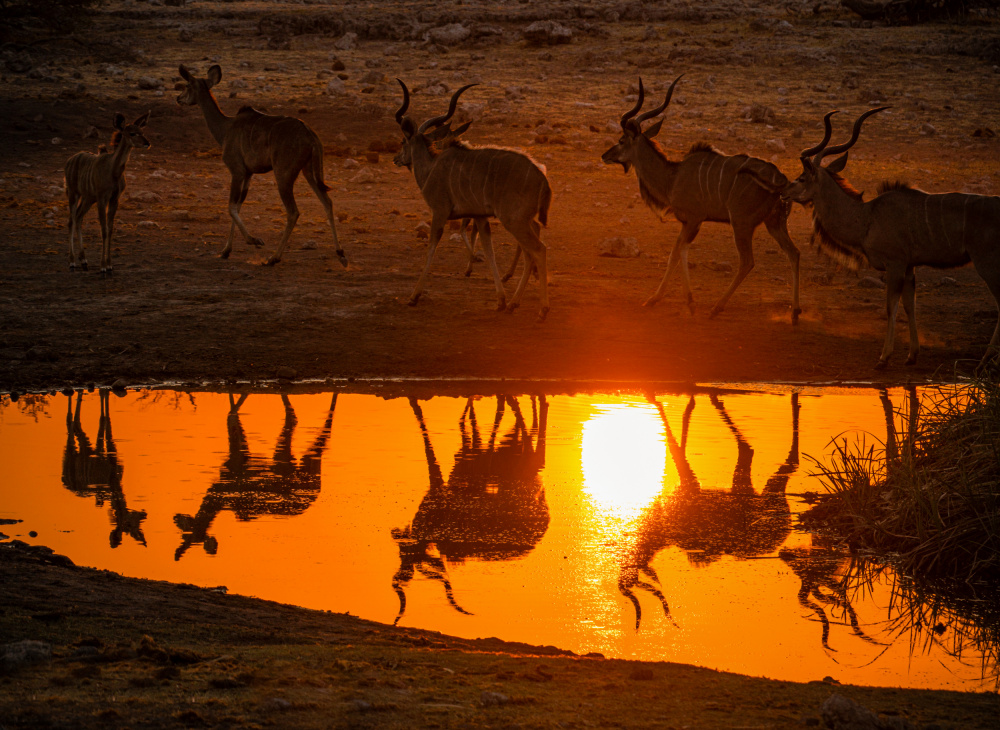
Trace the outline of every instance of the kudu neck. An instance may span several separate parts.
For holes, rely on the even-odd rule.
[[[437,156],[431,149],[430,144],[424,140],[420,140],[411,148],[411,166],[418,186],[422,191],[426,181],[430,174]]]
[[[112,170],[114,178],[120,178],[124,172],[125,167],[128,161],[131,152],[133,148],[131,144],[127,142],[124,135],[122,139],[115,148],[112,157]]]
[[[863,241],[867,227],[867,204],[844,190],[832,176],[821,172],[820,189],[812,201],[814,217],[827,233],[839,244],[859,252],[863,251]]]
[[[679,163],[667,159],[656,143],[643,137],[639,140],[636,149],[637,153],[633,162],[637,175],[649,184],[655,181],[658,187],[662,185],[668,190],[672,187]]]
[[[218,104],[213,94],[209,91],[206,91],[198,95],[198,105],[202,111],[211,133],[218,143],[222,146],[232,118],[224,114]]]

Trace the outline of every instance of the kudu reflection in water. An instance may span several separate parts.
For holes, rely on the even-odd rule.
[[[229,393],[230,409],[227,420],[229,447],[229,455],[221,467],[219,479],[207,492],[195,516],[176,514],[173,521],[183,534],[181,545],[175,550],[175,560],[179,560],[192,545],[200,543],[208,554],[216,554],[219,542],[207,532],[216,516],[222,511],[231,510],[239,521],[248,521],[264,515],[296,516],[302,513],[315,501],[321,490],[322,457],[329,440],[337,397],[334,393],[322,428],[312,444],[297,463],[290,450],[297,419],[287,394],[281,395],[285,411],[285,419],[272,457],[251,454],[238,411],[249,395],[243,393],[238,400]]]
[[[641,622],[641,606],[635,591],[640,588],[654,595],[662,606],[666,617],[672,621],[668,602],[661,589],[661,583],[651,563],[656,554],[670,546],[675,546],[686,552],[689,561],[696,565],[707,565],[725,554],[744,559],[774,553],[785,540],[791,529],[791,517],[785,491],[790,476],[797,470],[799,462],[798,442],[799,398],[796,392],[791,397],[791,446],[787,457],[768,480],[761,494],[756,494],[752,483],[751,470],[754,451],[732,419],[718,395],[713,394],[708,398],[733,435],[737,446],[737,458],[730,490],[703,489],[686,456],[690,419],[695,407],[695,397],[691,396],[683,413],[681,439],[679,444],[671,428],[662,402],[650,396],[649,400],[657,408],[664,427],[668,449],[678,472],[678,485],[665,485],[665,490],[640,514],[632,541],[621,558],[618,587],[635,607],[637,631]]]
[[[112,434],[108,390],[99,390],[100,414],[96,448],[92,446],[81,424],[82,391],[77,392],[76,407],[74,413],[72,394],[68,398],[67,418],[67,441],[64,454],[62,480],[65,487],[81,497],[94,497],[98,507],[109,502],[109,517],[113,526],[109,540],[111,548],[118,548],[126,533],[145,547],[146,541],[140,526],[148,514],[142,510],[132,510],[128,508],[122,486],[123,465],[119,463],[117,451]]]
[[[829,645],[830,623],[826,607],[839,612],[849,623],[854,634],[868,643],[882,645],[864,633],[848,594],[848,584],[854,572],[854,560],[846,555],[842,549],[820,542],[815,538],[812,546],[780,550],[779,556],[800,579],[801,585],[798,594],[798,602],[803,608],[813,613],[822,626],[821,641],[824,648],[829,651],[838,651]],[[879,395],[886,421],[885,456],[890,462],[901,458],[899,439],[896,427],[896,412],[886,389],[882,388]],[[904,433],[902,448],[904,453],[910,453],[913,435],[916,429],[919,407],[919,401],[915,386],[908,386],[906,390],[907,396],[907,408],[898,414],[907,421],[907,429]]]
[[[455,601],[445,562],[460,563],[469,558],[498,561],[519,558],[530,552],[546,532],[549,522],[549,513],[540,474],[545,462],[545,445],[548,404],[544,396],[531,397],[532,416],[530,429],[526,423],[517,398],[497,394],[494,420],[487,442],[483,445],[472,398],[468,399],[459,422],[462,442],[449,477],[445,480],[435,456],[421,407],[415,398],[408,399],[423,435],[430,485],[410,525],[403,529],[393,529],[392,536],[399,546],[400,566],[391,583],[399,598],[400,607],[394,625],[400,621],[406,609],[405,589],[416,572],[443,584],[448,601],[459,613],[470,614]],[[515,419],[513,427],[496,442],[506,405],[510,407]]]

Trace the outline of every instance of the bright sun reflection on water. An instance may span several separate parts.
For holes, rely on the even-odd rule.
[[[662,491],[666,457],[664,428],[655,408],[643,403],[616,403],[596,406],[597,413],[582,425],[582,468],[584,477],[583,490],[590,496],[598,510],[616,521],[626,522],[634,518]]]

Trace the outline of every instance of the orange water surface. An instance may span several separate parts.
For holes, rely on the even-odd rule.
[[[756,676],[802,681],[832,678],[867,685],[968,689],[992,688],[979,653],[950,654],[947,645],[902,629],[891,603],[891,571],[862,592],[841,593],[849,559],[794,528],[794,515],[807,507],[800,494],[821,490],[809,457],[823,458],[837,434],[886,440],[886,407],[902,408],[908,399],[904,390],[755,388],[703,388],[674,394],[608,393],[540,396],[484,394],[475,398],[388,399],[368,394],[185,393],[165,391],[22,397],[0,401],[0,517],[22,521],[0,527],[8,536],[48,546],[82,564],[140,577],[225,587],[232,592],[465,637],[494,637],[613,657],[683,662]]]

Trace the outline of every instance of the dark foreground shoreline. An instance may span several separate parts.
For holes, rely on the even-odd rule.
[[[111,572],[79,567],[44,547],[13,541],[0,544],[0,646],[29,640],[0,659],[0,727],[12,728],[475,727],[637,727],[744,728],[825,726],[822,707],[835,693],[879,714],[874,724],[837,727],[908,728],[995,728],[1000,706],[998,694],[861,687],[820,682],[802,684],[754,678],[683,665],[582,657],[551,647],[537,647],[491,639],[466,640],[426,631],[388,626],[346,615],[305,609],[188,585],[127,578]]]

